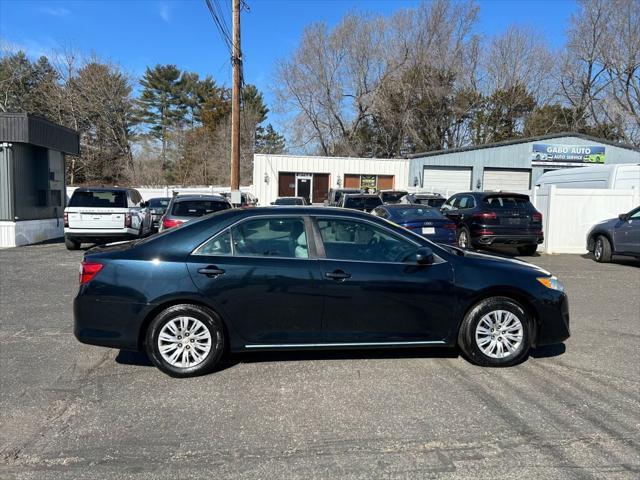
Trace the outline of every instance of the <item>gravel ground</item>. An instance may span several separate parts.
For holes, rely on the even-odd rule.
[[[636,478],[640,477],[640,262],[622,259],[612,264],[600,264],[579,255],[538,256],[527,259],[556,273],[566,284],[571,306],[572,336],[564,345],[537,349],[525,363],[509,369],[481,369],[470,364],[454,350],[249,354],[232,356],[218,372],[201,378],[174,380],[150,366],[146,356],[78,344],[72,333],[72,300],[77,287],[77,269],[83,252],[67,252],[61,243],[0,250],[0,372],[1,376],[0,479],[109,479],[236,478],[492,478]]]

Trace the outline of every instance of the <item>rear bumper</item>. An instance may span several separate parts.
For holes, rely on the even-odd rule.
[[[535,245],[543,243],[544,239],[543,235],[478,235],[476,236],[471,236],[473,241],[481,245],[492,245],[496,244],[517,245]]]
[[[128,240],[135,239],[139,236],[137,231],[129,228],[115,229],[98,229],[94,230],[90,229],[81,229],[65,228],[65,238],[71,239],[79,242],[94,243],[109,241]]]

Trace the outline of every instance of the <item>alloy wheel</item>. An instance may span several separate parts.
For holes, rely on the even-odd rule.
[[[463,229],[460,233],[458,240],[458,243],[461,248],[467,248],[468,241],[466,231],[464,230]]]
[[[603,242],[601,238],[597,238],[596,245],[595,244],[594,255],[597,261],[602,257],[603,249]]]
[[[169,320],[162,328],[157,338],[158,349],[163,359],[171,365],[175,367],[184,368],[193,367],[203,362],[207,357],[212,347],[212,338],[209,329],[199,320],[193,317],[181,316]]]
[[[506,358],[517,352],[522,342],[524,334],[524,329],[521,320],[512,312],[505,310],[496,310],[488,313],[480,319],[475,330],[475,340],[478,347],[486,356],[493,358]]]

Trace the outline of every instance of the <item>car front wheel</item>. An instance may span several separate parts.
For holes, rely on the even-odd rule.
[[[172,306],[164,310],[153,319],[146,333],[145,347],[148,355],[152,362],[162,371],[173,377],[187,377],[205,374],[212,370],[222,356],[225,346],[225,339],[222,323],[218,316],[208,309],[197,305],[182,304]]]
[[[481,301],[470,310],[465,317],[459,331],[458,342],[461,349],[472,362],[480,366],[501,367],[514,365],[523,360],[529,351],[531,343],[531,328],[532,320],[518,303],[511,299],[504,297],[493,297]]]
[[[611,251],[611,245],[608,239],[602,235],[597,237],[594,248],[594,256],[596,261],[602,263],[607,263],[611,261],[612,254]]]

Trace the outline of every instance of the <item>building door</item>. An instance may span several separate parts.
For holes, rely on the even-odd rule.
[[[311,204],[311,196],[313,179],[313,175],[303,174],[296,174],[296,192],[295,196],[300,197],[306,198],[307,202]]]
[[[295,174],[293,173],[279,172],[278,189],[278,197],[288,197],[295,196]]]
[[[389,190],[394,188],[394,176],[392,175],[378,175],[377,180],[377,186],[378,190]]]
[[[358,174],[345,174],[344,177],[344,188],[355,188],[359,189],[360,187],[360,175]]]
[[[329,174],[313,174],[313,188],[312,203],[321,203],[325,202],[328,198],[329,180]]]
[[[448,195],[459,192],[463,192],[471,190],[472,172],[472,168],[468,167],[445,167],[425,166],[423,173],[423,187],[425,190]]]
[[[483,175],[483,190],[499,190],[516,191],[518,192],[530,190],[531,172],[529,169],[497,169],[485,168]]]

